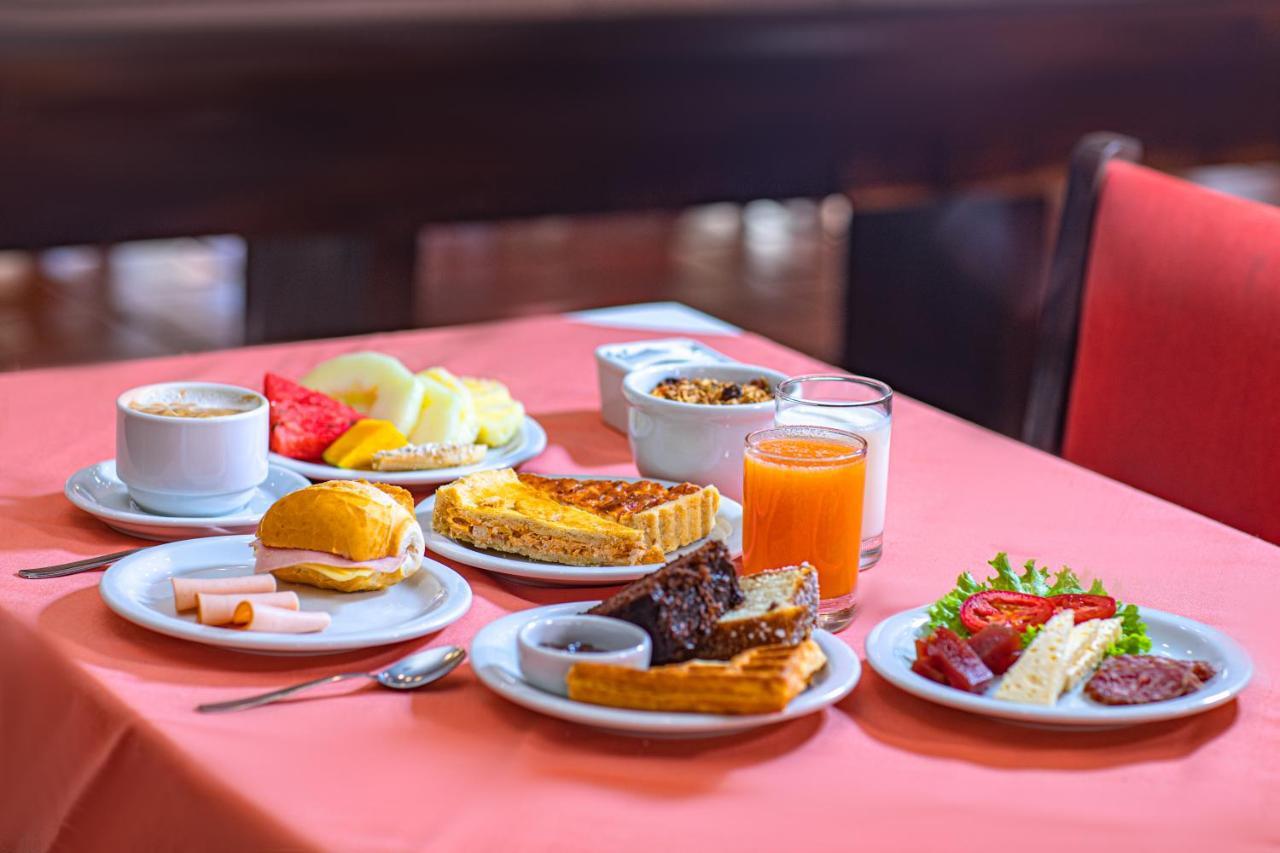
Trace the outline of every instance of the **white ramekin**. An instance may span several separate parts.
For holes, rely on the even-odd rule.
[[[720,492],[735,500],[741,500],[745,438],[752,431],[774,426],[774,400],[763,403],[738,405],[691,404],[654,397],[649,392],[664,378],[712,378],[741,383],[758,378],[766,378],[772,391],[787,375],[761,366],[737,364],[691,364],[676,366],[660,366],[633,371],[624,378],[623,390],[629,405],[628,434],[635,462],[642,476],[705,485],[715,485]]]
[[[625,621],[608,617],[582,614],[554,616],[534,620],[524,625],[517,634],[517,650],[519,663],[524,679],[539,689],[560,695],[567,695],[566,677],[570,668],[578,662],[606,663],[645,670],[650,664],[652,640],[644,629]],[[574,641],[584,642],[605,650],[598,652],[570,652],[546,647],[546,643],[563,644]]]

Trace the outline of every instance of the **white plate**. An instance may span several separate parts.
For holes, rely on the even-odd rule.
[[[210,517],[179,517],[159,515],[144,510],[132,501],[125,485],[118,477],[114,459],[80,469],[66,481],[64,493],[75,506],[99,519],[114,529],[129,535],[152,540],[167,541],[200,537],[254,532],[262,516],[270,505],[286,494],[309,485],[307,479],[281,466],[269,465],[267,480],[260,486],[244,509],[229,515]]]
[[[844,698],[858,682],[861,672],[860,662],[853,651],[833,635],[821,630],[814,631],[813,637],[828,658],[826,666],[816,674],[809,688],[790,702],[783,711],[769,714],[741,715],[643,711],[605,707],[576,701],[540,690],[525,682],[521,676],[517,658],[516,633],[528,621],[553,615],[582,612],[599,602],[585,601],[540,607],[510,614],[486,625],[474,637],[470,651],[471,665],[479,680],[496,693],[515,704],[557,718],[622,733],[641,736],[696,737],[725,735],[789,720],[818,711]]]
[[[938,684],[911,671],[910,667],[915,658],[914,640],[919,629],[928,622],[926,606],[895,614],[874,627],[865,641],[868,663],[879,674],[897,687],[921,698],[953,708],[1022,723],[1077,728],[1128,726],[1186,716],[1209,710],[1231,700],[1251,679],[1253,665],[1244,650],[1226,635],[1195,620],[1144,607],[1140,611],[1153,644],[1151,653],[1174,658],[1206,660],[1218,673],[1200,691],[1172,700],[1132,706],[1108,706],[1093,702],[1083,692],[1083,684],[1061,697],[1056,705],[1049,707],[1020,704],[973,694]]]
[[[302,610],[329,612],[333,623],[324,631],[312,634],[288,634],[246,631],[197,624],[194,613],[175,613],[170,577],[220,577],[252,574],[251,535],[198,539],[155,546],[120,560],[107,570],[100,583],[100,594],[112,610],[131,622],[169,636],[237,650],[286,654],[316,654],[359,649],[402,641],[435,632],[460,619],[470,607],[472,593],[466,581],[449,567],[427,559],[418,573],[391,587],[375,592],[345,593],[283,582],[279,588],[298,592]]]
[[[664,563],[617,566],[572,566],[540,561],[471,546],[434,531],[431,525],[436,495],[432,494],[417,506],[417,515],[425,533],[428,550],[466,565],[546,585],[581,586],[593,585],[598,586],[629,582],[659,569]],[[741,554],[743,510],[740,504],[721,495],[716,522],[709,536],[667,554],[668,561],[697,549],[709,538],[723,539],[733,559]],[[642,478],[577,476],[576,479],[613,479],[635,482]],[[669,481],[653,480],[667,486],[676,485]],[[576,476],[572,475],[545,475],[550,476]]]
[[[322,463],[308,462],[289,458],[272,452],[269,456],[272,462],[314,480],[357,479],[406,486],[425,486],[450,482],[462,476],[484,470],[514,467],[542,453],[547,444],[547,435],[541,425],[531,417],[526,416],[521,430],[507,444],[497,448],[490,448],[481,462],[475,465],[417,471],[401,471],[389,472],[339,468]]]

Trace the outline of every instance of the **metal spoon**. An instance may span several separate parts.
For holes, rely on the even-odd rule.
[[[428,650],[411,655],[377,672],[353,672],[333,675],[309,681],[279,690],[231,701],[199,705],[195,710],[207,713],[217,713],[252,708],[271,703],[308,688],[355,678],[369,678],[388,688],[400,690],[412,690],[438,680],[458,666],[466,657],[465,650],[455,645]]]

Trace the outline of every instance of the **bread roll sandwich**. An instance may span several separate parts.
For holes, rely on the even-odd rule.
[[[414,514],[413,498],[407,490],[394,486],[356,481],[329,481],[295,491],[276,501],[263,516],[253,545],[256,557],[255,573],[270,573],[280,580],[347,592],[377,591],[395,584],[419,570],[424,556],[424,534]]]

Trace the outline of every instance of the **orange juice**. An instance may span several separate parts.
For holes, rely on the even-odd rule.
[[[744,573],[748,574],[808,561],[818,569],[820,593],[823,603],[839,599],[836,609],[847,609],[850,620],[858,576],[863,500],[866,472],[866,444],[861,438],[843,430],[802,426],[789,426],[758,431],[747,438],[743,489],[744,523]]]

